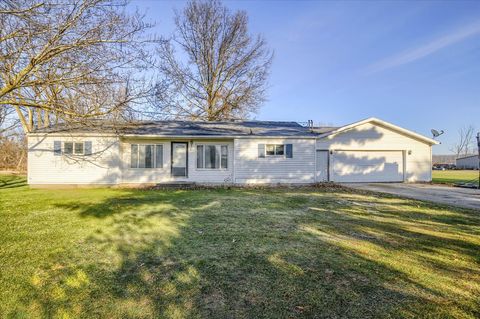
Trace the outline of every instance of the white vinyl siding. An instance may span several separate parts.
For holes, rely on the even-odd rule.
[[[263,139],[253,138],[251,139],[236,139],[234,148],[235,156],[235,182],[243,184],[270,183],[313,183],[315,180],[314,176],[315,168],[315,139]],[[260,157],[259,149],[261,144],[269,145],[274,144],[281,145],[292,144],[293,150],[293,157],[287,159],[285,155],[279,156],[270,156]]]
[[[119,146],[118,138],[114,137],[100,137],[84,136],[72,137],[71,135],[61,136],[36,135],[28,137],[28,180],[29,184],[49,184],[53,185],[70,184],[83,184],[87,185],[116,184],[120,175]],[[82,155],[88,150],[85,146],[86,141],[91,142],[88,148],[93,155],[89,156],[79,156],[73,153],[80,153],[80,147],[75,148],[76,144],[82,145]],[[58,156],[58,141],[63,147],[63,153]],[[72,154],[65,154],[65,145],[67,142]]]
[[[367,123],[341,133],[317,140],[316,145],[316,149],[343,151],[404,151],[405,157],[404,167],[405,173],[405,181],[411,182],[422,181],[431,181],[431,146],[423,142],[385,127],[371,123]],[[332,175],[332,164],[330,167],[330,175]]]

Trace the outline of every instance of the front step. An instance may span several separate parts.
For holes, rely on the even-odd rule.
[[[198,185],[194,182],[180,181],[176,182],[160,183],[159,183],[154,186],[154,188],[161,189],[189,189],[194,188]]]

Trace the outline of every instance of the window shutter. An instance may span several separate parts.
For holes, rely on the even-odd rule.
[[[61,156],[62,152],[61,147],[61,141],[54,141],[54,156]]]
[[[286,151],[286,158],[293,158],[293,144],[287,144],[285,145]]]
[[[84,155],[89,156],[87,155],[92,155],[92,142],[90,141],[85,141],[84,144]]]
[[[258,144],[258,157],[261,158],[265,158],[265,144]]]

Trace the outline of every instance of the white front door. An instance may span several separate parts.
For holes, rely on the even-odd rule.
[[[188,154],[187,156],[188,142],[172,142],[171,147],[172,145],[171,166],[172,167],[171,172],[172,176],[177,177],[187,177],[188,169],[187,171],[187,166]]]
[[[316,182],[325,182],[329,181],[328,171],[329,157],[329,152],[325,150],[317,150],[316,155]]]

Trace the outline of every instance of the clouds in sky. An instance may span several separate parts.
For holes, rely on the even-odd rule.
[[[433,54],[442,49],[469,38],[480,34],[480,22],[477,21],[476,23],[470,24],[454,30],[425,44],[386,58],[372,64],[363,70],[363,74],[372,74],[413,62]]]

